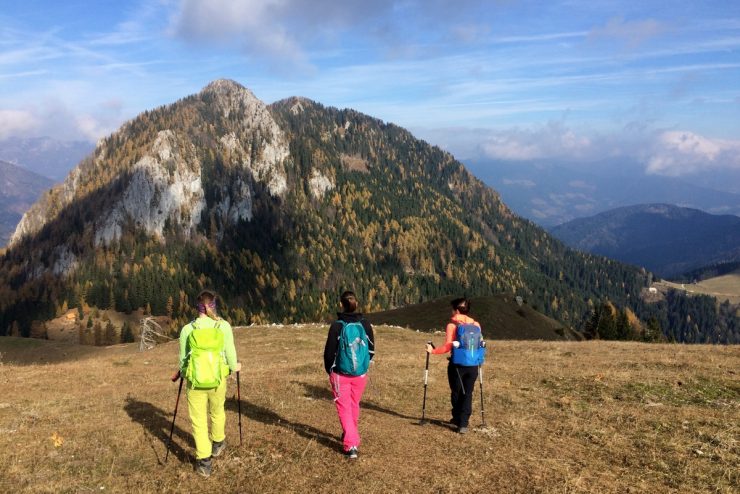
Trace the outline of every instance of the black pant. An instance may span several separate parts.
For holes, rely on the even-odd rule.
[[[451,391],[452,417],[452,422],[460,427],[467,427],[470,415],[472,414],[472,402],[474,391],[475,382],[478,376],[478,366],[462,366],[454,364],[451,361],[448,366],[448,379]]]

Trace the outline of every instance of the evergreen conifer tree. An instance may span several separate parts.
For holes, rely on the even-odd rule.
[[[135,341],[134,337],[133,332],[129,323],[128,322],[124,322],[121,332],[121,343],[130,343]]]
[[[115,344],[116,340],[116,333],[115,328],[112,322],[108,321],[105,328],[104,339],[104,344],[109,345]]]

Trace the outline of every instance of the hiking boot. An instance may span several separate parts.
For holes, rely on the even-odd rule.
[[[455,418],[453,417],[447,422],[457,427],[459,426],[459,421]]]
[[[222,454],[226,448],[226,440],[222,440],[224,441],[213,441],[213,445],[211,447],[211,457],[216,458],[214,457],[221,456],[221,452]]]
[[[357,447],[354,446],[352,447],[344,453],[348,459],[357,459],[358,457],[358,451]]]
[[[196,467],[195,469],[197,474],[205,478],[210,477],[211,473],[212,463],[210,457],[202,459],[196,460]]]
[[[225,448],[225,441],[226,440],[218,442],[214,441],[212,444],[212,457],[216,457],[220,456],[223,452]]]
[[[468,427],[466,427],[460,426],[459,428],[458,426],[457,432],[460,434],[466,434],[468,431]]]

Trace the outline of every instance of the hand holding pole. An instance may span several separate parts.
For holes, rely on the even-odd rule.
[[[425,417],[425,408],[427,392],[428,378],[428,374],[429,360],[430,352],[428,347],[430,347],[433,349],[435,348],[431,340],[427,342],[427,348],[426,359],[424,377],[424,388],[423,397],[422,416],[420,421],[420,425],[422,425],[426,422]]]

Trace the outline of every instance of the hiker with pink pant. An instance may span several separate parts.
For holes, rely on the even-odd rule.
[[[355,294],[346,290],[339,299],[344,311],[337,315],[338,319],[330,326],[324,351],[324,361],[325,369],[328,374],[336,408],[342,428],[342,444],[345,455],[350,459],[356,459],[361,440],[358,428],[360,409],[360,402],[366,385],[369,363],[374,354],[374,336],[372,327],[357,310],[358,303]]]

